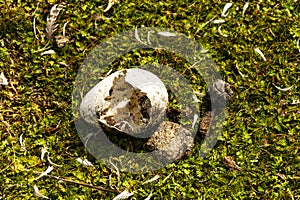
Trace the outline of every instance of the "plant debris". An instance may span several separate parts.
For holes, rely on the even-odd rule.
[[[236,170],[240,171],[243,169],[237,165],[234,160],[233,157],[229,156],[225,156],[224,158],[223,156],[222,162],[223,160],[223,164],[231,170]]]

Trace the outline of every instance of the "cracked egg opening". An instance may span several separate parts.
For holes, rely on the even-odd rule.
[[[99,121],[106,126],[128,134],[133,136],[144,137],[150,137],[152,133],[150,130],[153,126],[153,133],[162,121],[163,121],[166,114],[166,110],[168,105],[168,93],[166,88],[161,80],[157,76],[150,72],[139,68],[133,68],[118,71],[105,78],[90,90],[83,99],[80,106],[80,112],[83,118],[89,123],[99,126]]]

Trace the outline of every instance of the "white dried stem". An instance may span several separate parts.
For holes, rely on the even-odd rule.
[[[143,185],[149,183],[153,182],[159,179],[160,177],[160,175],[156,174],[158,175],[156,175],[152,178],[144,182]]]
[[[127,199],[135,193],[131,193],[126,190],[123,191],[123,192],[116,196],[113,200],[122,200]]]
[[[50,173],[53,169],[53,166],[50,166],[36,178],[34,179],[37,180],[41,178],[41,177],[45,176]]]
[[[23,140],[23,133],[22,133],[19,138],[19,142],[21,147],[24,147],[25,146]]]
[[[282,88],[278,86],[273,83],[272,83],[274,87],[281,91],[287,91],[293,88],[293,86],[288,87],[284,88]]]
[[[245,17],[245,13],[249,5],[249,2],[246,2],[243,7],[242,16],[243,17]]]
[[[33,23],[33,28],[34,34],[36,39],[38,39],[36,32],[36,20],[34,16]]]
[[[193,129],[195,125],[197,121],[197,120],[199,117],[196,113],[194,116],[194,117],[192,125],[192,127]]]
[[[212,22],[213,24],[217,24],[224,23],[226,21],[222,19],[219,20],[213,20]]]
[[[47,159],[50,164],[58,167],[62,167],[64,165],[59,165],[51,161],[50,156],[49,158],[49,153],[47,153]]]
[[[144,199],[146,200],[150,200],[153,195],[152,191],[148,196],[148,197]]]
[[[228,12],[229,8],[234,4],[232,3],[226,3],[224,7],[221,15],[222,17],[226,17],[228,14]]]
[[[108,5],[104,11],[105,12],[109,11],[112,7],[113,5],[119,3],[119,0],[109,0],[109,1]]]
[[[167,31],[161,31],[163,32],[158,32],[157,34],[162,36],[169,37],[174,37],[178,36],[174,33]]]
[[[264,55],[259,48],[255,48],[254,50],[262,57],[265,62],[266,60],[266,59]]]
[[[46,146],[42,148],[41,153],[41,159],[43,162],[44,158],[44,157],[47,152],[48,147]]]
[[[224,34],[221,32],[221,27],[223,26],[219,26],[218,28],[218,32],[221,36],[226,37],[228,37],[228,35]]]
[[[151,31],[148,31],[147,34],[147,42],[149,45],[153,45],[152,44],[150,40],[150,35]]]
[[[93,164],[89,161],[86,159],[83,160],[82,158],[77,158],[76,161],[77,161],[81,164],[87,167],[93,167]]]
[[[40,197],[45,199],[49,199],[50,198],[41,193],[35,183],[34,188],[34,194],[38,197]]]
[[[49,50],[42,52],[41,55],[55,54],[55,51],[53,50]]]
[[[145,44],[140,38],[139,36],[137,26],[135,29],[135,37],[138,42]]]
[[[248,77],[242,73],[239,68],[237,63],[236,62],[236,67],[238,72],[243,78],[246,77]]]
[[[65,31],[66,27],[69,22],[66,22],[63,27],[63,37],[65,37]]]
[[[114,168],[115,169],[118,181],[119,183],[120,181],[120,172],[117,166],[112,162],[111,163],[111,159],[109,162]]]

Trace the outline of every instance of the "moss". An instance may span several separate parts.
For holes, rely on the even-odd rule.
[[[61,13],[58,20],[59,26],[54,36],[61,35],[64,23],[69,22],[66,27],[66,35],[71,37],[71,42],[59,48],[53,38],[49,42],[45,36],[46,20],[54,1],[7,1],[0,3],[0,28],[0,69],[10,81],[8,86],[0,86],[0,183],[0,190],[5,199],[26,199],[33,198],[33,184],[37,185],[43,194],[53,199],[111,199],[127,188],[138,199],[145,199],[152,191],[154,199],[260,199],[296,199],[300,197],[299,172],[299,104],[292,104],[294,100],[299,100],[300,55],[296,43],[300,35],[299,16],[300,4],[296,1],[275,2],[270,0],[250,2],[244,18],[242,14],[243,3],[234,3],[227,17],[220,17],[225,3],[218,1],[138,1],[132,2],[125,0],[115,5],[107,12],[103,12],[108,2],[102,1],[86,1],[76,0],[68,3]],[[197,137],[193,152],[189,157],[155,172],[144,174],[119,173],[106,167],[86,152],[75,129],[72,110],[72,91],[77,71],[90,51],[104,40],[124,31],[142,26],[153,27],[162,27],[185,34],[200,43],[209,51],[225,81],[229,83],[234,91],[234,98],[228,106],[229,115],[225,122],[223,130],[215,147],[205,158],[198,158],[202,139]],[[112,64],[111,68],[115,70],[142,63],[160,62],[173,67],[182,73],[192,83],[194,89],[200,93],[205,93],[206,88],[201,77],[192,70],[188,70],[189,63],[173,54],[156,51],[137,51],[129,53]],[[75,182],[63,182],[47,177],[36,180],[37,175],[34,171],[44,172],[51,163],[46,159],[40,160],[41,148],[48,146],[49,158],[61,167],[55,166],[52,174]],[[222,162],[224,156],[232,156],[242,171],[229,171]],[[77,157],[88,158],[95,167],[85,167],[76,162]],[[116,193],[84,186],[78,182],[116,189]],[[208,22],[214,19],[225,19],[221,31],[229,37],[222,36],[218,30],[218,25]],[[53,49],[57,54],[41,56],[42,51]],[[258,47],[266,57],[266,62],[253,50]],[[149,183],[142,184],[157,174],[161,175],[159,179]],[[289,91],[278,90],[274,85],[283,88],[293,86]],[[206,110],[207,104],[203,98],[201,111]],[[32,29],[35,18],[36,32]]]

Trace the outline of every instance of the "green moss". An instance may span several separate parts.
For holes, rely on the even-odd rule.
[[[107,13],[103,12],[109,1],[85,1],[78,0],[68,3],[58,18],[59,27],[54,36],[61,35],[64,23],[69,22],[66,27],[66,34],[74,41],[59,49],[53,37],[49,42],[45,36],[46,20],[54,1],[6,1],[0,4],[1,13],[0,18],[0,72],[4,72],[10,83],[8,86],[0,86],[0,183],[0,191],[5,199],[34,199],[33,187],[35,183],[43,193],[52,199],[112,199],[117,193],[99,190],[74,183],[63,182],[47,177],[36,180],[37,175],[33,171],[43,172],[50,164],[46,157],[41,161],[41,148],[48,146],[49,156],[53,162],[63,166],[55,167],[50,174],[78,182],[115,189],[119,193],[126,189],[134,193],[135,199],[145,199],[152,191],[154,199],[222,199],[296,199],[300,197],[299,172],[299,135],[300,131],[299,104],[292,105],[293,100],[299,100],[300,55],[295,43],[300,37],[299,15],[300,5],[298,1],[260,1],[250,2],[244,18],[242,14],[243,3],[234,3],[227,17],[220,17],[225,4],[220,1],[161,1],[157,3],[149,0],[131,2],[126,0],[113,6]],[[116,34],[142,26],[153,27],[162,27],[186,34],[206,47],[215,62],[224,79],[231,84],[234,91],[234,98],[228,106],[229,115],[225,122],[222,134],[214,149],[204,158],[197,157],[202,140],[197,138],[195,147],[191,156],[175,164],[171,164],[161,170],[145,174],[118,173],[109,169],[86,152],[74,126],[71,95],[77,71],[90,51],[104,40]],[[118,70],[133,65],[148,63],[162,63],[180,71],[192,84],[193,88],[203,94],[206,88],[201,77],[192,70],[187,70],[189,65],[186,61],[170,53],[146,50],[128,53],[111,65],[111,69]],[[229,171],[222,162],[222,158],[230,154],[244,171]],[[229,37],[222,36],[218,31],[218,25],[207,22],[213,19],[225,19],[221,31]],[[84,167],[76,162],[77,157],[88,158],[95,167]],[[40,56],[45,49],[53,49],[57,54]],[[258,47],[264,54],[267,60],[263,60],[253,49]],[[150,183],[142,184],[157,174],[161,175],[159,179]],[[282,88],[293,86],[289,91],[279,91],[273,84]],[[207,107],[205,100],[201,99],[202,106]],[[32,27],[35,18],[36,34]],[[19,145],[21,135],[24,146]],[[288,104],[281,104],[283,99]],[[201,106],[201,111],[207,110]],[[174,100],[174,105],[179,107]]]

